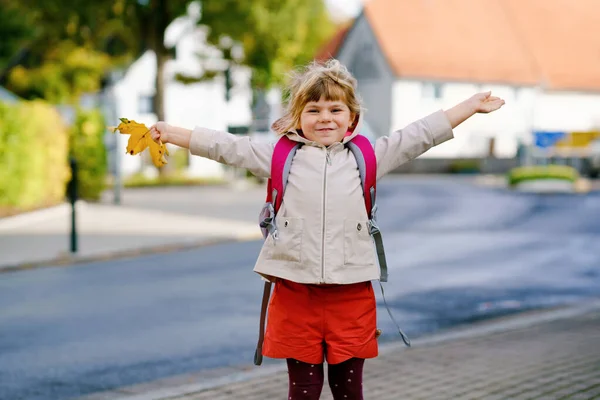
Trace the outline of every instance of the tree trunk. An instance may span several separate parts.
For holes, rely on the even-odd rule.
[[[155,85],[154,108],[158,121],[165,121],[164,95],[165,89],[165,78],[164,73],[166,61],[168,60],[168,55],[164,53],[162,55],[158,50],[156,53],[156,72],[157,70]]]
[[[164,103],[164,99],[165,79],[164,75],[165,63],[169,58],[169,54],[164,44],[164,37],[166,29],[168,25],[167,8],[166,0],[152,0],[152,17],[153,21],[152,28],[152,36],[151,45],[156,55],[156,78],[155,83],[154,110],[157,116],[158,120],[165,120]]]
[[[169,19],[168,17],[167,0],[152,0],[152,20],[153,18],[152,34],[153,38],[151,44],[156,56],[156,67],[155,94],[153,101],[154,111],[159,121],[163,121],[166,119],[164,102],[165,84],[165,66],[171,55],[164,44],[164,37],[168,24]],[[173,172],[173,164],[169,163],[158,169],[160,176]]]

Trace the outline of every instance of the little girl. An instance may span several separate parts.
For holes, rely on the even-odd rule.
[[[345,67],[335,59],[324,64],[312,63],[292,79],[288,105],[284,115],[271,126],[275,132],[303,144],[296,152],[289,174],[283,202],[276,216],[278,235],[276,240],[269,236],[263,246],[253,271],[275,284],[269,306],[269,315],[263,347],[263,356],[286,359],[289,373],[289,399],[319,399],[324,381],[324,360],[328,362],[328,380],[334,399],[362,399],[362,376],[364,359],[377,357],[376,301],[370,281],[381,278],[372,240],[366,228],[367,217],[360,178],[356,160],[344,144],[359,133],[363,113],[356,92],[357,83]],[[375,146],[378,179],[433,147],[451,139],[455,127],[476,113],[488,113],[501,107],[505,102],[488,92],[477,94],[448,110],[440,110],[389,135],[376,139]],[[171,126],[161,121],[150,128],[152,139],[191,149],[190,153],[226,164],[247,169],[257,176],[269,179],[274,145],[200,127],[190,130]]]

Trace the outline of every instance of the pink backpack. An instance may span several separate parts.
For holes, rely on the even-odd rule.
[[[346,143],[347,148],[351,151],[356,160],[362,184],[366,210],[369,220],[368,227],[375,244],[380,270],[380,282],[387,282],[388,277],[387,266],[381,234],[376,221],[377,206],[375,202],[376,196],[377,164],[374,148],[366,136],[358,135]],[[275,217],[281,205],[293,159],[297,150],[301,147],[301,143],[293,141],[286,136],[282,136],[275,145],[271,163],[271,177],[268,181],[266,201],[260,215],[260,227],[265,238],[270,234],[276,239],[278,234]],[[254,360],[255,365],[262,365],[262,344],[264,340],[264,328],[271,287],[271,282],[265,282],[261,310],[259,338]],[[402,331],[398,328],[405,343],[410,347],[410,343]],[[390,317],[394,320],[386,304]]]

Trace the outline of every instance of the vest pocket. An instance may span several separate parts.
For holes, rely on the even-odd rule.
[[[270,259],[297,262],[301,262],[303,227],[304,219],[300,218],[282,217],[283,218],[277,218],[278,240],[274,240],[271,235],[268,238],[271,249],[270,255]]]
[[[344,264],[359,265],[367,266],[373,264],[373,249],[372,240],[369,234],[368,229],[367,221],[346,219],[344,222]]]

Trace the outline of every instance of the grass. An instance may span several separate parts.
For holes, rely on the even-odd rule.
[[[204,185],[217,185],[222,184],[226,181],[220,178],[210,178],[190,177],[177,173],[166,175],[161,175],[154,177],[149,177],[142,174],[136,174],[126,178],[123,182],[123,186],[127,188],[151,187],[164,186],[181,186]]]
[[[522,182],[529,181],[549,179],[559,180],[563,180],[571,182],[575,182],[579,177],[578,171],[573,167],[562,165],[552,165],[525,166],[514,168],[509,172],[507,178],[510,186],[515,185]]]

